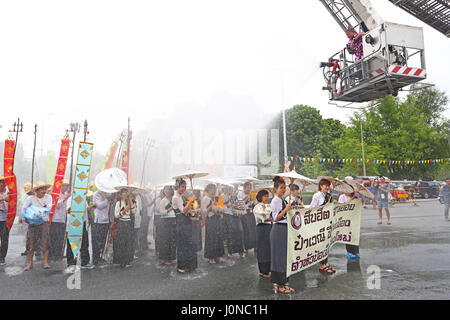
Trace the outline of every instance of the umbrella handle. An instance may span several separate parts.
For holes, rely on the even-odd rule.
[[[330,198],[327,203],[327,204],[331,202],[332,197],[334,190],[334,188],[333,188],[330,194]]]

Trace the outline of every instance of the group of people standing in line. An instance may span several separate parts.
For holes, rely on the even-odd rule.
[[[125,268],[131,267],[135,254],[142,250],[150,249],[147,238],[150,221],[154,216],[155,255],[166,265],[177,264],[177,271],[181,273],[192,272],[197,268],[197,253],[203,249],[205,257],[211,265],[224,263],[224,256],[231,258],[237,253],[241,259],[245,259],[248,250],[254,249],[258,262],[259,274],[260,278],[270,278],[279,293],[291,294],[295,290],[288,285],[286,273],[287,227],[286,213],[292,208],[304,206],[299,195],[300,186],[293,184],[288,186],[282,177],[274,177],[274,188],[262,189],[256,194],[256,201],[251,199],[250,195],[252,187],[251,183],[244,183],[241,191],[229,186],[208,184],[201,196],[201,190],[187,191],[186,181],[180,179],[176,181],[174,186],[166,185],[158,195],[153,191],[136,195],[124,188],[116,194],[110,194],[99,190],[88,193],[87,208],[84,218],[82,245],[80,251],[81,267],[91,269],[106,263],[104,251],[108,245],[108,232],[112,233],[113,264],[118,264]],[[74,266],[76,262],[67,239],[68,224],[71,200],[69,184],[65,180],[52,222],[46,221],[39,225],[29,225],[26,248],[28,263],[24,270],[31,270],[33,266],[33,255],[39,246],[44,256],[43,268],[51,268],[48,261],[62,259],[65,246],[68,267]],[[52,199],[48,192],[50,185],[38,184],[27,192],[28,196],[23,203],[23,209],[32,204],[51,209]],[[310,207],[322,206],[332,200],[330,192],[331,182],[325,178],[318,182],[318,191],[314,194]],[[325,260],[320,262],[319,271],[325,274],[332,274],[337,271]],[[339,197],[339,202],[349,202],[355,198],[356,194],[344,194]],[[359,258],[358,246],[348,246],[346,251]],[[92,265],[89,251],[89,229],[92,237]],[[201,215],[205,218],[204,249],[203,244]],[[114,225],[110,219],[111,205],[114,205]],[[2,186],[0,181],[0,204],[5,201],[2,197]],[[288,187],[290,196],[285,197]],[[0,206],[0,218],[2,213]]]

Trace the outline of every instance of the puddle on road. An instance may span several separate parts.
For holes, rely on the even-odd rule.
[[[5,267],[4,272],[5,270],[5,275],[10,276],[8,277],[17,276],[23,274],[25,268],[17,266],[12,266],[10,267]]]
[[[184,274],[180,273],[176,270],[171,270],[170,273],[170,278],[174,279],[175,280],[193,280],[202,278],[206,276],[207,276],[208,272],[207,271],[202,269],[203,268],[198,268],[194,271],[189,273]]]

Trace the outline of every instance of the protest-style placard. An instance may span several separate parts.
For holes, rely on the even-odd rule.
[[[328,257],[329,251],[335,243],[359,245],[360,229],[360,217],[362,204],[360,199],[356,199],[347,204],[335,204],[331,203],[323,206],[309,209],[294,209],[287,212],[288,222],[287,266],[287,276],[289,276],[306,269],[318,263]]]

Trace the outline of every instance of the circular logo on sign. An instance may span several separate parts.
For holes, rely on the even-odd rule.
[[[301,228],[302,224],[300,212],[296,212],[293,217],[292,216],[291,223],[292,227],[296,230],[299,230]]]

